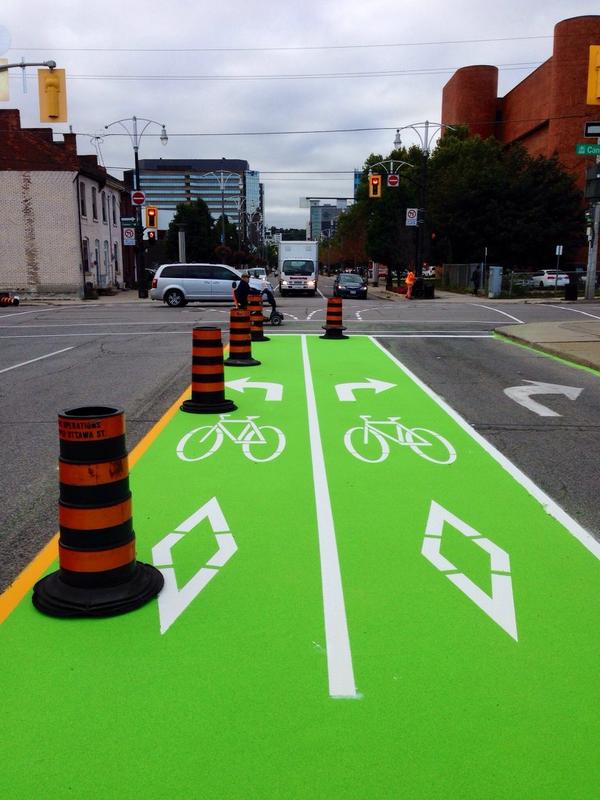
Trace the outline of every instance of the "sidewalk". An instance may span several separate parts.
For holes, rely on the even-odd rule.
[[[573,362],[580,365],[591,368],[600,372],[600,321],[588,321],[571,320],[563,322],[541,323],[530,323],[519,325],[502,326],[495,329],[496,333],[514,341]]]

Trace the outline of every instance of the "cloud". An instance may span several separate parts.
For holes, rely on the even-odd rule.
[[[289,175],[264,174],[267,224],[305,226],[307,212],[297,206],[299,196],[346,196],[352,193],[352,175],[292,174],[301,171],[351,170],[361,166],[370,153],[391,151],[395,127],[440,118],[442,89],[455,68],[474,63],[505,65],[500,72],[500,92],[505,93],[551,55],[553,28],[563,17],[597,13],[597,0],[571,0],[567,16],[563,0],[531,0],[524,16],[521,3],[510,0],[492,6],[471,0],[406,2],[399,0],[331,0],[290,5],[270,0],[232,0],[211,4],[183,0],[157,5],[148,12],[141,6],[107,0],[97,7],[60,0],[50,6],[41,0],[3,0],[0,22],[11,32],[12,48],[6,55],[13,61],[53,59],[68,71],[69,122],[78,134],[79,152],[95,152],[89,135],[103,133],[105,124],[135,115],[166,123],[170,136],[168,148],[162,148],[157,137],[161,130],[149,128],[142,141],[141,158],[244,158],[259,172],[291,170]],[[0,106],[21,108],[22,124],[34,127],[37,123],[37,90],[32,71],[27,94],[22,93],[20,74],[11,73],[11,101]],[[101,145],[106,164],[118,176],[133,163],[132,143],[124,136],[110,136]],[[388,127],[392,130],[300,135],[219,136],[175,135],[359,128]],[[366,77],[261,80],[251,76],[370,72],[401,73]],[[247,48],[318,47],[323,45],[340,49],[255,51]],[[202,80],[194,76],[244,76],[245,80]],[[399,47],[349,48],[345,45],[404,44]],[[419,140],[409,129],[402,136],[408,145]]]

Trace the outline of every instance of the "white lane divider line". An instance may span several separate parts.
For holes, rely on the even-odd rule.
[[[306,336],[302,336],[302,352],[307,403],[309,432],[319,543],[329,686],[330,697],[345,698],[359,698],[355,684],[339,558],[332,510],[318,419],[316,401],[308,353],[307,340]]]
[[[73,346],[72,346],[32,359],[0,370],[0,374],[44,359],[48,358],[73,349]]]
[[[489,310],[490,310],[503,315],[511,319],[520,324],[525,324],[523,320],[521,320],[510,314],[499,309],[489,306],[481,304],[473,303],[472,305]]]
[[[316,314],[324,311],[324,309],[320,308],[318,308],[310,313],[306,318],[307,321],[311,320],[314,315]]]
[[[299,322],[299,318],[285,311],[281,313],[285,314],[283,315],[289,317],[294,320]]]
[[[590,317],[596,319],[600,319],[600,316],[583,311],[582,310],[569,307],[565,307],[557,305],[551,305],[539,304],[551,308],[556,308],[563,311],[568,311],[576,313]]]

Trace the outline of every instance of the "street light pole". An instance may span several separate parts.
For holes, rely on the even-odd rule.
[[[129,136],[134,150],[134,190],[139,192],[140,186],[139,153],[139,145],[142,137],[149,125],[159,125],[161,129],[160,142],[164,145],[168,143],[168,138],[165,125],[152,120],[134,117],[115,121],[106,125],[105,130],[117,124],[124,129]],[[143,242],[144,225],[142,219],[142,205],[136,205],[136,274],[139,298],[147,298],[148,294],[145,267],[145,256]],[[138,133],[138,121],[145,122],[143,129]],[[133,122],[131,131],[124,122]]]
[[[430,126],[434,127],[432,135],[443,128],[451,130],[455,130],[454,126],[441,123],[431,123],[428,119],[424,122],[407,125],[397,128],[393,146],[397,149],[402,146],[400,131],[410,129],[416,133],[420,141],[423,154],[423,158],[421,166],[421,180],[419,186],[419,208],[417,215],[416,258],[416,276],[420,277],[422,273],[423,241],[422,229],[425,223],[425,216],[427,201],[428,160],[430,153]],[[418,130],[423,127],[423,134]]]

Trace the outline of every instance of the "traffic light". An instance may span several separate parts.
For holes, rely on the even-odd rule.
[[[40,118],[40,122],[67,122],[66,84],[66,77],[64,69],[38,69],[38,83]]]
[[[157,231],[155,230],[149,230],[147,234],[147,238],[150,243],[153,243],[157,241]]]
[[[145,228],[156,229],[158,226],[158,208],[150,206],[145,206]]]
[[[368,178],[369,182],[369,198],[380,198],[382,189],[382,176],[378,174],[369,174]]]
[[[589,49],[589,62],[587,92],[587,105],[600,105],[600,45],[591,45]]]

